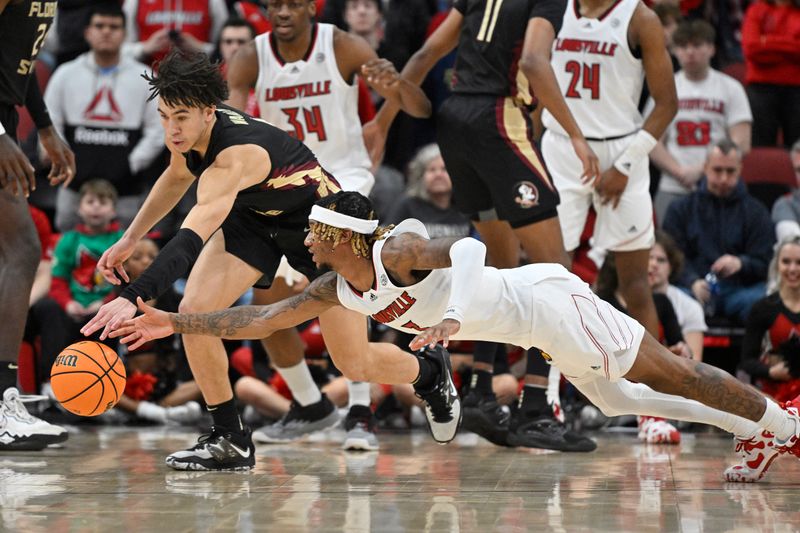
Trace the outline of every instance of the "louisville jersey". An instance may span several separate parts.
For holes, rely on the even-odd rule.
[[[228,147],[251,144],[259,146],[268,152],[271,163],[271,171],[261,182],[240,191],[233,204],[249,209],[262,215],[275,217],[309,209],[317,199],[339,191],[340,187],[333,177],[324,170],[307,147],[278,128],[224,105],[217,105],[216,121],[212,129],[207,151],[203,158],[195,150],[185,154],[188,170],[198,178],[212,164],[219,153]]]
[[[261,118],[282,129],[308,146],[325,168],[338,178],[353,173],[369,174],[370,186],[373,179],[369,171],[371,162],[363,140],[361,124],[358,113],[358,83],[350,84],[341,77],[334,51],[334,25],[319,23],[312,26],[312,40],[306,55],[301,60],[289,63],[284,61],[279,53],[276,40],[271,32],[257,36],[255,42],[259,64],[259,73],[255,90]]]
[[[702,165],[706,158],[710,146],[728,136],[729,128],[740,122],[752,122],[751,108],[742,84],[727,75],[711,68],[704,80],[689,80],[683,71],[676,73],[675,82],[678,99],[678,112],[665,132],[664,143],[667,149],[682,166],[693,166]],[[662,172],[662,179],[659,186],[661,190],[676,193],[687,193],[686,188],[673,176],[667,172]],[[654,101],[650,99],[645,109],[645,114],[654,107]]]
[[[23,0],[8,3],[0,16],[0,88],[0,104],[11,105],[23,105],[30,76],[34,71],[35,62],[56,13],[57,1],[41,1]]]
[[[518,65],[529,20],[536,17],[547,19],[558,33],[564,10],[564,0],[456,0],[453,7],[465,17],[460,32],[457,55],[453,77],[453,93],[491,95],[514,98],[520,104],[530,105],[533,99],[528,81]]]
[[[568,0],[561,28],[554,43],[551,63],[561,89],[570,110],[581,130],[587,138],[600,139],[623,136],[638,131],[643,121],[638,106],[644,80],[644,70],[641,60],[630,47],[628,39],[629,23],[640,0],[619,0],[597,19],[580,16],[577,0]],[[562,134],[567,134],[551,114],[545,109],[542,120],[546,127]]]
[[[394,329],[415,334],[442,321],[450,297],[452,276],[450,268],[430,270],[425,278],[411,286],[397,286],[381,261],[381,251],[389,237],[409,232],[428,238],[424,225],[416,219],[407,219],[396,226],[384,239],[375,242],[371,253],[375,277],[373,285],[368,292],[360,292],[339,275],[337,279],[337,296],[343,306],[369,316]],[[532,286],[552,277],[568,277],[568,271],[559,265],[537,264],[515,269],[498,270],[491,267],[484,267],[480,282],[469,288],[474,292],[459,332],[450,338],[456,340],[482,340],[509,343],[525,347],[531,346],[531,334],[537,334],[535,306],[535,291]],[[546,332],[545,336],[549,338],[553,332]]]

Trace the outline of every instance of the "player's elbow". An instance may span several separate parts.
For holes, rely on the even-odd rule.
[[[532,82],[540,77],[545,71],[547,69],[551,68],[550,65],[549,58],[540,53],[525,53],[520,59],[519,64],[519,68],[526,77]]]
[[[665,91],[665,94],[654,96],[655,106],[654,111],[659,109],[661,113],[669,122],[673,119],[677,113],[678,107],[678,98],[675,90]]]

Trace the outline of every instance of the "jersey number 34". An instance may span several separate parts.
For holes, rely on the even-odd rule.
[[[303,142],[308,134],[316,132],[319,142],[325,141],[327,137],[320,107],[313,105],[310,109],[297,107],[283,108],[282,111],[287,117],[287,121],[294,131],[289,131],[288,133]]]

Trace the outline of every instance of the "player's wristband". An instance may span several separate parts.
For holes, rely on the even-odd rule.
[[[137,295],[145,301],[160,296],[170,287],[175,280],[187,273],[199,255],[203,245],[203,241],[199,235],[189,228],[181,228],[156,257],[153,262],[140,277],[123,290],[119,295],[135,304]]]
[[[452,319],[462,323],[474,293],[480,283],[483,273],[486,251],[486,247],[482,242],[469,237],[457,241],[452,245],[449,252],[452,267],[451,272],[452,278],[451,283],[450,296],[443,319]]]
[[[1,121],[0,124],[0,135],[2,135],[6,133],[6,131]]]
[[[647,158],[648,155],[656,145],[657,141],[650,133],[641,128],[636,134],[630,144],[616,160],[613,165],[618,171],[627,176],[630,175],[632,168],[643,159]]]

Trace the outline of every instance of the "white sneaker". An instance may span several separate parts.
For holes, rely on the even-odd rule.
[[[766,430],[760,430],[755,436],[749,439],[734,437],[735,451],[740,458],[739,463],[727,468],[723,474],[727,482],[751,483],[760,480],[766,473],[772,462],[780,453],[774,442],[774,435]]]
[[[646,416],[639,416],[637,419],[639,431],[638,436],[639,440],[651,444],[679,444],[681,439],[680,432],[671,424],[661,418]]]
[[[202,417],[202,409],[198,402],[194,401],[190,401],[180,406],[169,407],[165,408],[166,412],[166,421],[186,425],[194,424]]]
[[[32,451],[44,449],[48,445],[62,442],[68,439],[68,433],[64,428],[51,424],[31,415],[22,403],[28,401],[39,401],[47,398],[40,396],[21,396],[16,388],[9,388],[4,392],[2,403],[0,403],[0,450],[23,450]]]

